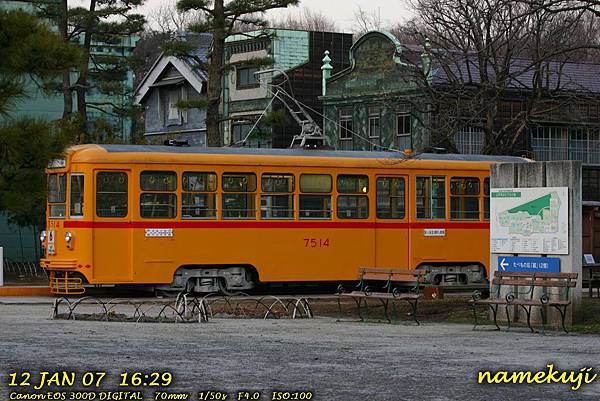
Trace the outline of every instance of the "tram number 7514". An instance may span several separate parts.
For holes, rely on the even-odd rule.
[[[327,248],[330,246],[330,242],[329,238],[304,238],[304,244],[306,248]]]

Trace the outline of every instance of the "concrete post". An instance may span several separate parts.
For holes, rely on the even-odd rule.
[[[493,165],[491,169],[491,178],[490,185],[492,189],[507,188],[556,187],[569,187],[569,193],[569,247],[567,255],[502,254],[490,253],[490,282],[498,268],[498,256],[544,256],[560,258],[561,262],[561,272],[573,272],[578,273],[577,285],[571,293],[572,307],[568,309],[567,320],[568,325],[581,320],[582,263],[582,220],[581,187],[581,162],[575,161],[555,161],[557,162],[510,163]],[[560,322],[559,314],[553,310],[548,310],[548,324],[557,326]],[[512,312],[511,319],[523,321],[525,315],[516,308]],[[532,314],[532,323],[539,323],[540,315],[535,310]],[[498,321],[505,320],[504,313],[498,312]],[[506,289],[504,296],[511,289]]]
[[[579,322],[583,319],[581,306],[582,286],[583,275],[582,270],[582,175],[581,162],[577,161],[566,162],[560,161],[546,163],[546,185],[550,187],[566,186],[569,187],[569,255],[560,255],[562,272],[569,272],[578,273],[577,285],[572,292],[572,307],[568,309],[567,321],[570,325],[573,322]]]

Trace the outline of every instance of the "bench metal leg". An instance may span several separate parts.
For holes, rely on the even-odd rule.
[[[542,306],[538,309],[540,309],[541,321],[541,327],[540,334],[544,335],[544,330],[546,319],[545,309],[544,306]]]
[[[408,302],[411,306],[412,310],[413,320],[418,324],[416,325],[420,325],[420,323],[417,318],[417,313],[418,299],[415,299],[414,302],[408,301]]]
[[[474,301],[471,305],[472,311],[473,311],[474,319],[474,325],[472,329],[473,330],[475,330],[478,324],[478,321],[477,310],[475,302]]]
[[[364,298],[365,308],[365,312],[366,318],[368,321],[369,317],[369,310],[367,298]]]
[[[379,298],[380,302],[381,302],[384,309],[384,316],[389,323],[391,324],[392,322],[389,316],[388,315],[388,305],[389,301],[390,300],[386,299]]]
[[[399,320],[398,314],[397,312],[396,303],[394,302],[392,302],[392,315],[393,319],[398,320]]]
[[[364,319],[361,313],[361,310],[362,298],[353,298],[357,306],[357,309],[359,317],[361,321],[364,321]],[[365,302],[366,304],[366,299]]]
[[[506,331],[509,331],[511,327],[511,322],[509,310],[509,305],[506,305],[505,308],[505,312],[507,320],[507,326]]]
[[[562,328],[566,334],[568,331],[565,325],[566,313],[566,307],[562,308],[560,306],[556,305],[551,305],[560,313],[561,317],[561,322]]]
[[[536,331],[532,328],[531,323],[531,306],[520,305],[523,310],[525,311],[527,319],[527,325],[531,332],[532,333],[534,333]]]
[[[495,305],[495,308],[494,305],[488,305],[492,311],[493,313],[493,320],[495,327],[496,325],[497,330],[501,330],[497,322],[497,314],[499,306],[500,305]]]

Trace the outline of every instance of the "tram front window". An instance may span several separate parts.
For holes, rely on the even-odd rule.
[[[66,212],[66,174],[48,174],[48,192],[49,214],[49,218],[65,218]]]

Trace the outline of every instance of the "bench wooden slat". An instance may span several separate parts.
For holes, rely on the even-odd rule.
[[[533,280],[524,280],[498,279],[494,279],[493,282],[494,285],[502,285],[523,286],[530,286],[535,283],[534,282]]]
[[[570,287],[572,288],[576,286],[576,281],[561,281],[539,280],[537,278],[534,280],[521,280],[499,279],[494,279],[493,282],[494,285],[504,285],[538,287],[554,287],[559,288],[566,287]]]
[[[368,295],[364,292],[360,291],[354,291],[350,293],[343,293],[339,295],[343,297],[362,298],[371,298],[394,299],[398,299],[402,300],[411,299],[418,299],[422,296],[418,294],[400,293],[395,296],[391,293],[376,292],[370,293]]]

